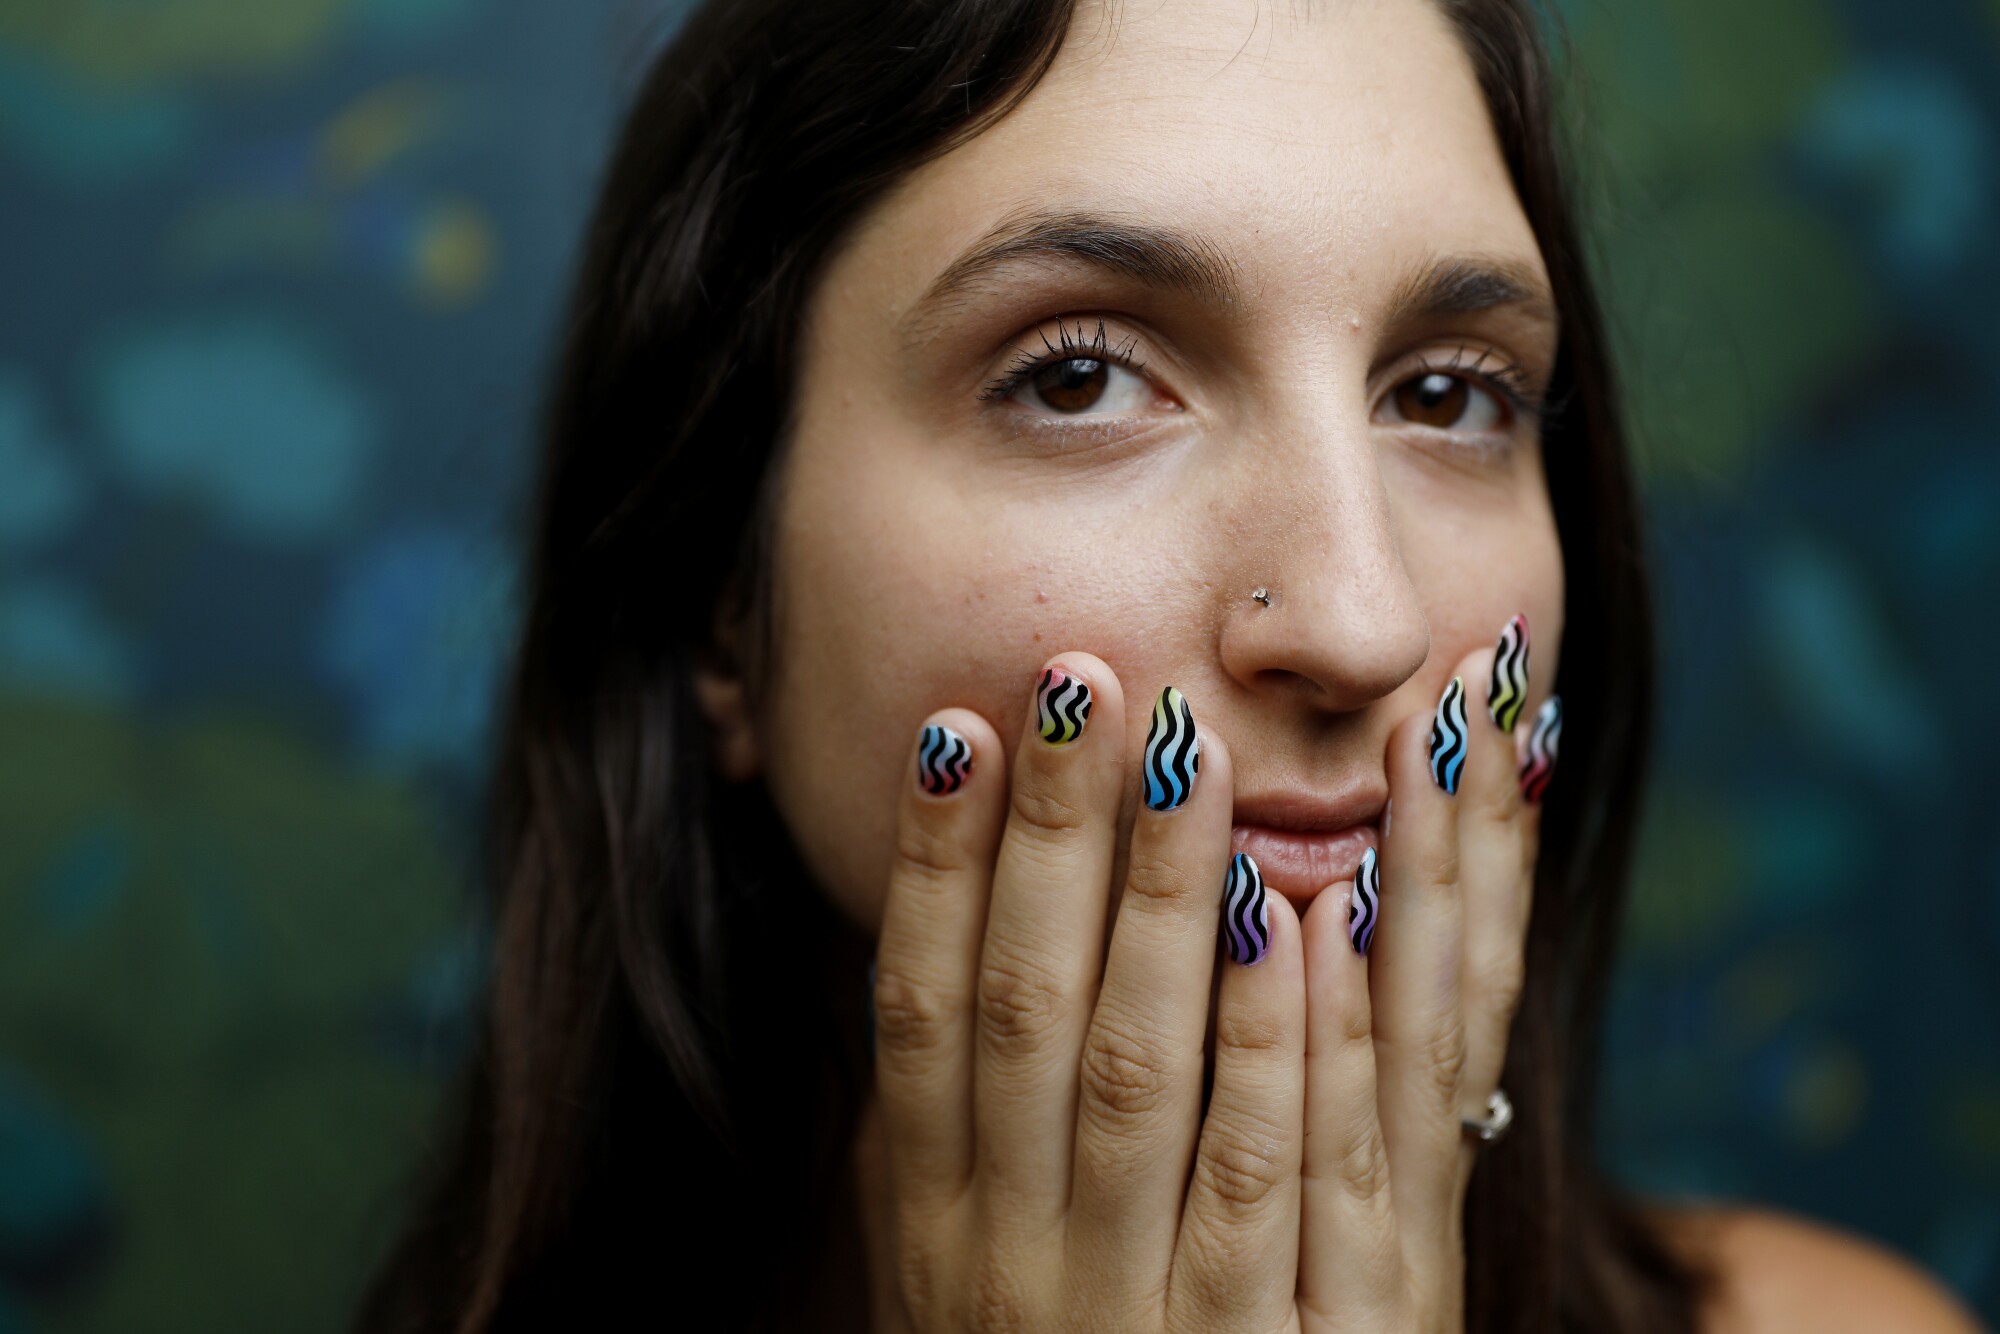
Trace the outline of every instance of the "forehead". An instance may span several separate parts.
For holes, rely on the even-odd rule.
[[[1474,73],[1449,20],[1428,0],[1360,0],[1278,4],[1257,0],[1083,0],[1055,64],[1019,106],[976,138],[906,176],[875,211],[871,248],[894,273],[892,305],[902,306],[1000,217],[1030,208],[1078,208],[1167,221],[1207,237],[1242,273],[1247,291],[1305,291],[1356,315],[1386,294],[1412,266],[1435,253],[1472,252],[1517,259],[1542,273],[1531,227],[1519,206]]]

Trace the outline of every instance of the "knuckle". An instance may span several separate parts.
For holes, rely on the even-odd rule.
[[[1126,886],[1129,895],[1148,907],[1182,907],[1188,897],[1188,878],[1176,864],[1156,853],[1133,848],[1128,854]]]
[[[978,978],[976,1004],[980,1023],[989,1037],[1009,1043],[1037,1045],[1048,1040],[1058,1027],[1064,1008],[1062,994],[1047,978],[1019,960],[990,951]]]
[[[1025,775],[1013,785],[1010,803],[1011,818],[1019,828],[1046,840],[1064,841],[1088,824],[1090,817],[1086,808],[1063,793],[1057,785],[1047,780]]]
[[[1420,1056],[1422,1066],[1429,1074],[1434,1091],[1450,1104],[1455,1104],[1466,1059],[1466,1035],[1463,1023],[1453,1022],[1439,1026],[1425,1036]]]
[[[917,887],[943,888],[950,879],[964,872],[970,865],[970,859],[960,839],[951,831],[918,819],[904,818],[898,824],[894,848],[895,859],[904,874],[903,879]]]
[[[878,966],[873,995],[877,1043],[905,1052],[920,1053],[936,1050],[944,1044],[953,1029],[953,1008],[939,989],[922,984],[898,970]]]
[[[1351,1047],[1372,1043],[1374,1035],[1373,1012],[1372,1004],[1348,1006],[1340,1016],[1339,1036],[1344,1043]]]
[[[1503,778],[1496,781],[1493,793],[1485,807],[1490,818],[1499,823],[1511,823],[1525,806],[1525,799],[1511,765],[1509,765]]]
[[[1288,1052],[1294,1040],[1286,1025],[1271,1014],[1223,1006],[1218,1008],[1215,1029],[1218,1052],[1226,1051],[1256,1058]]]
[[[1350,1135],[1334,1163],[1332,1170],[1333,1179],[1349,1197],[1365,1202],[1387,1202],[1389,1185],[1386,1146],[1378,1126],[1370,1125],[1359,1135]]]
[[[1460,855],[1455,845],[1435,851],[1426,861],[1422,873],[1425,886],[1434,889],[1451,889],[1460,882]]]
[[[1162,1069],[1156,1053],[1117,1023],[1099,1016],[1087,1035],[1080,1073],[1081,1088],[1087,1112],[1115,1129],[1129,1127],[1130,1123],[1157,1112],[1165,1103],[1175,1084],[1169,1072]]]
[[[973,1269],[966,1295],[966,1328],[979,1334],[1013,1334],[1030,1328],[1031,1306],[1024,1279],[1027,1267],[1006,1263],[990,1255]]]
[[[1282,1141],[1275,1131],[1253,1130],[1212,1122],[1195,1167],[1195,1180],[1219,1204],[1224,1222],[1245,1222],[1256,1217],[1289,1173],[1280,1157]]]

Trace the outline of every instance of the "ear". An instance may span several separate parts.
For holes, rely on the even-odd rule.
[[[718,774],[727,782],[742,782],[755,776],[761,771],[761,754],[749,701],[749,687],[742,668],[740,624],[717,617],[712,645],[698,659],[693,684],[697,703],[709,725],[713,739],[712,759]]]

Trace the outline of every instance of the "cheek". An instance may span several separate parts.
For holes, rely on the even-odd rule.
[[[1536,704],[1549,693],[1559,661],[1565,591],[1563,558],[1553,516],[1542,497],[1533,494],[1519,505],[1465,517],[1448,527],[1437,525],[1417,541],[1403,540],[1404,559],[1419,587],[1434,631],[1432,665],[1441,676],[1467,652],[1496,642],[1508,619],[1518,613],[1527,617],[1530,647],[1530,697]]]
[[[869,437],[858,432],[841,439],[802,439],[787,482],[774,555],[776,677],[759,733],[765,780],[818,884],[850,919],[871,932],[877,929],[906,762],[923,718],[938,708],[957,704],[983,713],[1012,747],[1006,709],[1024,705],[1035,668],[1047,603],[1035,600],[1041,573],[1030,543],[991,529],[991,514],[896,465],[888,449],[855,443]]]
[[[973,709],[991,722],[1011,756],[1026,724],[1037,671],[1056,651],[1083,648],[1139,673],[1178,650],[1162,628],[1192,625],[1189,607],[1165,605],[1168,587],[1200,587],[1200,578],[1162,579],[1162,564],[1187,559],[1144,532],[1120,528],[1118,516],[1094,517],[1046,504],[1009,504],[993,496],[961,496],[937,478],[914,477],[906,466],[869,466],[868,454],[843,441],[840,468],[803,461],[788,487],[776,556],[778,677],[760,733],[766,780],[811,872],[840,909],[867,931],[877,930],[902,783],[913,781],[908,757],[924,717],[947,705]]]

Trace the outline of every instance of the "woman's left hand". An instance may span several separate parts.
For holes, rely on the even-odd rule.
[[[1302,920],[1307,982],[1306,1113],[1297,1299],[1304,1334],[1382,1330],[1456,1333],[1464,1329],[1463,1203],[1481,1141],[1462,1128],[1461,1117],[1483,1118],[1504,1064],[1508,1032],[1520,996],[1540,810],[1523,797],[1519,758],[1536,717],[1526,710],[1525,623],[1516,619],[1498,648],[1483,648],[1462,659],[1437,711],[1405,719],[1388,742],[1389,808],[1378,853],[1379,917],[1370,927],[1365,892],[1360,914],[1349,913],[1349,891],[1332,888],[1315,897]],[[1496,654],[1502,658],[1498,710],[1491,705]],[[1368,951],[1358,955],[1350,936],[1360,936]]]

